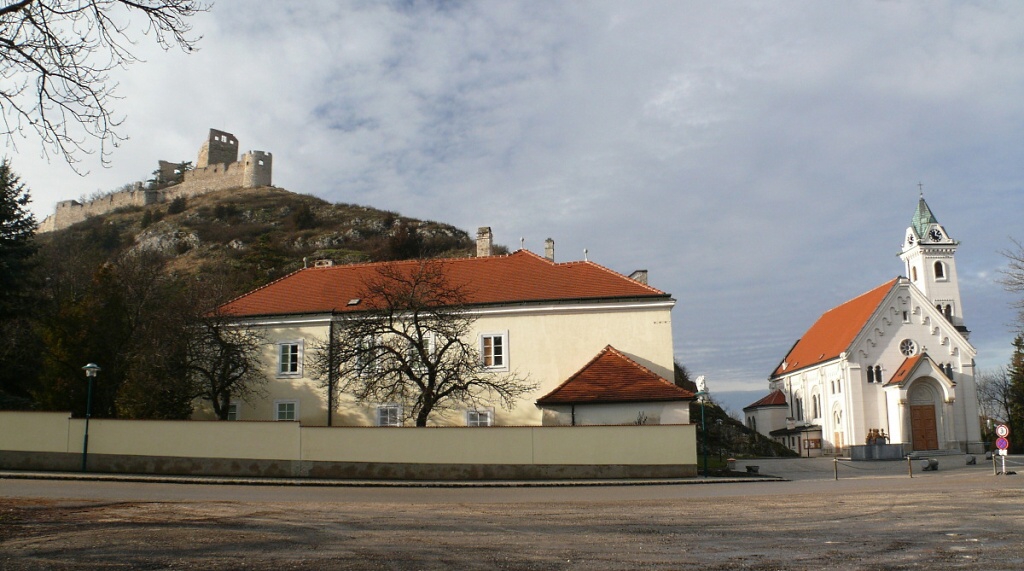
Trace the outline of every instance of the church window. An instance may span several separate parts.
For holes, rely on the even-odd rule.
[[[883,381],[882,372],[880,366],[875,366],[875,374],[876,382],[878,383],[882,383]]]
[[[867,382],[870,383],[875,383],[874,368],[870,366],[869,366],[867,369]]]
[[[815,394],[816,395],[812,395],[812,408],[813,418],[821,418],[821,404],[819,395]]]
[[[951,306],[950,304],[946,304],[943,309],[943,313],[947,320],[951,320],[952,318],[952,313]]]
[[[842,391],[841,379],[839,379],[836,381],[837,391],[839,393],[843,392]]]
[[[831,393],[834,394],[835,394],[835,381],[832,381],[831,384]]]
[[[903,321],[905,323],[910,323],[910,315],[908,311],[904,310],[902,313]]]
[[[917,281],[917,271],[916,267],[912,267],[911,270],[911,275],[912,281]]]
[[[917,352],[917,344],[913,340],[909,339],[904,339],[899,346],[901,353],[905,356],[914,356]]]
[[[951,364],[947,363],[945,366],[944,372],[949,379],[953,379],[953,369]]]
[[[796,420],[804,420],[803,400],[801,395],[797,395],[794,400],[795,412],[795,416]]]
[[[936,280],[946,280],[945,269],[944,264],[940,261],[936,261],[934,264],[934,272]]]

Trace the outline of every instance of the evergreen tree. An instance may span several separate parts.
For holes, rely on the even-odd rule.
[[[37,224],[32,213],[26,209],[30,201],[30,195],[11,168],[9,161],[5,160],[0,165],[0,318],[7,319],[24,310],[31,289],[28,283],[33,255],[36,249],[34,238]]]
[[[1007,408],[1008,420],[1010,431],[1010,440],[1013,450],[1017,453],[1024,452],[1024,334],[1018,334],[1013,343],[1014,351],[1007,371],[1010,385],[1010,397]]]

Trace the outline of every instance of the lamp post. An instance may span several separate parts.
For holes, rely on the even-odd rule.
[[[708,435],[706,426],[705,411],[705,405],[708,393],[707,391],[705,377],[701,374],[695,381],[698,388],[696,395],[699,399],[701,403],[701,423],[703,438],[703,457],[704,477],[708,478]]]
[[[87,471],[88,438],[89,438],[89,423],[91,415],[91,408],[93,384],[93,380],[101,369],[97,364],[91,362],[81,368],[85,371],[88,380],[87,393],[87,405],[85,417],[85,425],[83,445],[82,462],[81,472]]]

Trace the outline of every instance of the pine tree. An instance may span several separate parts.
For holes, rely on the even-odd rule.
[[[1011,397],[1008,404],[1008,421],[1010,429],[1010,441],[1015,452],[1024,452],[1024,334],[1018,334],[1013,343],[1014,351],[1007,372],[1009,379]]]
[[[31,290],[29,280],[32,258],[36,248],[34,237],[37,225],[33,215],[26,207],[30,202],[30,195],[18,177],[11,169],[9,161],[5,160],[0,164],[0,319],[10,318],[25,310],[27,298]]]

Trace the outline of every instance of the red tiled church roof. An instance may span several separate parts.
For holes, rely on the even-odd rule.
[[[885,385],[899,385],[906,381],[909,376],[923,358],[927,358],[926,354],[922,353],[905,359],[891,379]]]
[[[665,401],[691,400],[696,397],[693,393],[666,380],[609,345],[581,369],[552,391],[537,400],[538,405]]]
[[[882,301],[898,282],[898,277],[878,287],[824,313],[817,321],[794,346],[771,376],[773,378],[826,361],[836,358],[850,347],[852,342]]]
[[[771,406],[786,406],[787,404],[785,395],[781,390],[775,389],[767,395],[759,400],[743,408],[744,411],[750,409]]]
[[[468,304],[490,304],[618,298],[669,298],[666,293],[588,261],[556,263],[526,250],[520,250],[510,255],[437,260],[443,264],[450,284],[467,286]],[[222,314],[237,316],[256,316],[358,311],[366,307],[359,304],[349,305],[349,301],[360,297],[364,282],[375,276],[382,263],[304,268],[220,306]],[[410,271],[419,266],[420,260],[390,262],[393,267]]]

